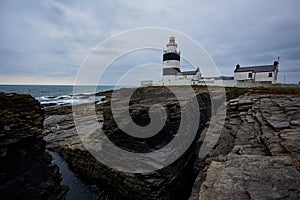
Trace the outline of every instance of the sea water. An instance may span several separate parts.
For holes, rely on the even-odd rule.
[[[63,178],[61,184],[69,187],[69,190],[66,195],[66,199],[69,200],[112,200],[115,198],[109,197],[109,195],[100,189],[96,186],[87,185],[85,184],[79,179],[77,177],[69,168],[66,162],[62,159],[58,153],[54,152],[48,151],[49,153],[52,157],[53,158],[52,163],[56,164],[59,168],[61,174],[62,174]]]
[[[65,105],[72,104],[78,104],[90,102],[95,101],[99,101],[105,97],[101,96],[94,96],[93,94],[96,92],[101,92],[120,88],[122,87],[106,86],[76,86],[76,94],[73,93],[73,85],[0,85],[0,92],[10,93],[29,94],[39,101],[42,105],[47,106]]]

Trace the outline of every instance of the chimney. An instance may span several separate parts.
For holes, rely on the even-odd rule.
[[[240,68],[240,64],[237,64],[236,67],[236,69],[239,69]]]
[[[274,66],[278,66],[279,62],[278,61],[274,61]]]

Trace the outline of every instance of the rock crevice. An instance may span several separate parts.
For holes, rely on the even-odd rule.
[[[193,168],[197,149],[197,141],[204,126],[210,115],[210,99],[207,91],[197,95],[199,106],[201,111],[199,115],[200,120],[198,133],[195,140],[185,153],[177,160],[170,165],[162,169],[150,173],[142,174],[138,173],[134,174],[122,172],[108,167],[98,161],[86,150],[76,132],[76,128],[71,126],[73,119],[71,113],[65,115],[61,115],[46,119],[44,133],[48,143],[48,147],[60,153],[72,169],[85,179],[104,188],[114,195],[119,199],[188,199],[193,184],[194,172]],[[104,120],[103,129],[108,137],[118,145],[125,150],[143,152],[146,150],[149,152],[164,146],[173,138],[180,123],[180,108],[175,96],[169,94],[169,90],[162,88],[143,88],[137,90],[130,100],[130,107],[129,111],[132,118],[138,124],[145,124],[148,118],[149,106],[156,104],[161,104],[166,108],[168,116],[168,120],[165,126],[160,133],[150,139],[141,140],[129,137],[122,133],[114,121],[114,117],[111,112],[110,98],[106,98],[107,102],[96,106],[96,111],[100,123]],[[90,119],[88,115],[80,119],[84,124],[88,125]],[[126,157],[119,157],[120,162],[129,162]],[[120,91],[127,93],[129,89],[125,89]],[[96,132],[90,134],[96,136]],[[83,105],[82,109],[87,110]]]

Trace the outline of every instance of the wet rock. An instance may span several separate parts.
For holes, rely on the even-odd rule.
[[[283,121],[276,121],[270,120],[269,122],[271,126],[275,129],[282,129],[290,127],[289,126],[289,122]]]
[[[290,123],[291,125],[300,126],[300,120],[292,120]]]
[[[5,131],[10,131],[11,130],[9,126],[4,126],[3,129]]]
[[[67,189],[60,184],[61,180],[61,176],[56,165],[51,165],[51,157],[45,150],[45,143],[42,138],[42,133],[43,113],[39,103],[34,98],[29,95],[9,94],[0,93],[0,126],[4,124],[6,125],[0,131],[0,193],[1,199],[63,199]]]

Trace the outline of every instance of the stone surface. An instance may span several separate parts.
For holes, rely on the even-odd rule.
[[[89,136],[85,137],[86,142],[98,140],[100,143],[99,138],[93,139],[99,130],[87,130],[86,128],[93,123],[93,118],[88,114],[91,105],[87,104],[80,107],[82,113],[87,113],[79,118],[83,125],[79,127],[74,128],[73,115],[71,112],[64,112],[69,109],[64,107],[62,112],[59,108],[47,109],[45,115],[49,117],[44,122],[44,137],[48,144],[48,148],[60,153],[74,171],[86,180],[98,185],[105,189],[110,193],[121,199],[188,199],[193,183],[194,173],[193,166],[197,145],[195,140],[186,153],[181,156],[178,160],[166,168],[145,174],[136,173],[136,174],[122,172],[108,167],[94,158],[85,148],[77,134],[76,129],[85,129]],[[159,88],[151,88],[149,89],[140,89],[134,93],[130,101],[130,113],[134,121],[139,124],[145,124],[149,123],[149,119],[148,115],[149,105],[160,104],[166,108],[169,116],[169,120],[164,128],[152,139],[136,140],[123,134],[116,124],[112,115],[109,97],[106,97],[107,103],[97,105],[98,120],[103,127],[103,129],[108,137],[123,149],[137,152],[152,151],[160,148],[167,144],[173,138],[180,123],[180,110],[175,97],[167,89]],[[200,126],[197,137],[199,137],[203,127],[209,116],[210,101],[208,93],[198,94],[199,105],[201,110],[200,117]],[[130,162],[129,158],[120,156],[118,157],[120,164]],[[153,162],[149,161],[148,166],[157,165]],[[124,89],[119,91],[127,93],[129,91]],[[111,156],[114,155],[112,151]]]
[[[237,155],[231,154],[227,156],[227,161],[221,162],[212,161],[209,166],[206,179],[201,186],[200,197],[199,199],[225,199],[223,200],[232,199],[299,199],[300,191],[299,184],[300,186],[300,178],[299,173],[293,165],[291,158],[288,156],[274,156],[274,157],[258,155]]]
[[[76,132],[70,107],[53,108],[46,110],[46,116],[44,133],[48,147],[60,153],[74,171],[86,180],[101,185],[120,199],[187,199],[189,195],[192,184],[194,184],[190,200],[207,199],[300,199],[299,182],[300,159],[299,136],[300,129],[299,124],[300,94],[294,95],[294,90],[285,90],[284,96],[282,90],[270,89],[241,89],[231,88],[227,96],[228,101],[226,107],[227,112],[224,127],[220,122],[217,115],[215,121],[206,121],[210,115],[208,94],[202,91],[198,94],[198,98],[203,120],[196,140],[190,148],[178,161],[163,169],[146,175],[138,174],[123,173],[107,167],[95,159],[85,148]],[[159,135],[156,139],[165,143],[168,139],[172,139],[172,135],[175,131],[180,114],[174,98],[167,95],[166,91],[158,87],[138,92],[141,96],[132,97],[130,113],[136,122],[142,124],[149,122],[147,107],[150,103],[165,103],[168,99],[168,112],[172,119],[170,124],[164,131],[165,135]],[[97,119],[102,125],[108,136],[124,148],[136,151],[145,151],[160,148],[161,144],[156,141],[144,141],[140,143],[123,135],[116,126],[110,111],[110,95],[107,94],[106,103],[96,106]],[[206,145],[213,144],[215,140],[219,140],[212,151],[200,158],[196,157],[200,147]],[[89,137],[83,138],[92,142],[97,131],[87,131]],[[207,135],[210,124],[222,129]],[[93,119],[87,115],[81,119],[84,124],[89,125]],[[87,105],[86,109],[82,107],[83,113],[94,105]],[[2,149],[0,155],[6,155],[6,150]],[[120,159],[120,162],[126,162],[126,159]],[[236,95],[249,92],[242,96]],[[141,107],[141,102],[146,107]]]
[[[43,120],[43,113],[39,103],[34,98],[29,95],[10,94],[0,93],[0,199],[63,199],[67,190],[68,189],[60,185],[61,180],[61,176],[56,165],[51,164],[51,156],[46,152],[45,143],[42,138]]]
[[[227,119],[219,141],[215,148],[205,160],[197,161],[204,164],[203,171],[200,172],[196,180],[201,180],[195,183],[192,195],[190,199],[275,199],[300,199],[300,127],[294,115],[300,112],[300,95],[262,94],[250,94],[228,101],[227,112]],[[220,160],[220,154],[223,155]]]

